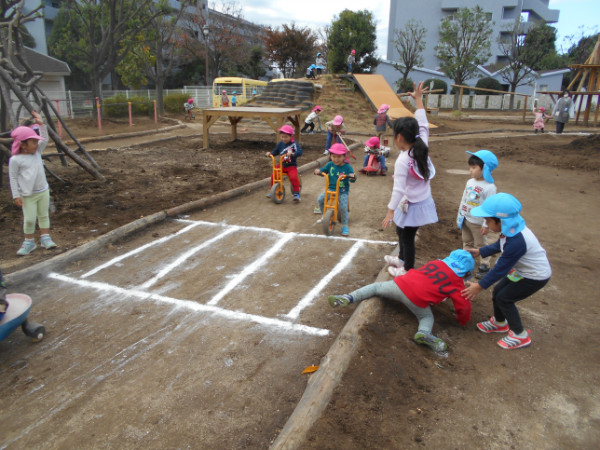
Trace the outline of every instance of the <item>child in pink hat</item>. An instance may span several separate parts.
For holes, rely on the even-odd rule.
[[[537,134],[539,130],[544,134],[545,128],[545,124],[548,120],[550,116],[546,115],[544,106],[538,108],[534,108],[534,112],[535,118],[533,125],[534,131]]]
[[[365,154],[363,164],[363,168],[359,171],[362,173],[366,173],[365,168],[367,166],[370,154],[376,152],[376,157],[377,161],[381,163],[380,176],[386,176],[387,169],[385,155],[386,152],[381,148],[380,141],[378,137],[374,136],[369,139],[365,142]],[[389,149],[387,151],[389,154]]]
[[[308,132],[310,135],[313,131],[315,126],[314,121],[317,120],[319,124],[319,129],[321,128],[321,124],[319,116],[322,110],[321,106],[316,105],[312,110],[310,114],[306,118],[304,127],[301,129],[301,133]]]
[[[25,239],[17,254],[23,256],[27,255],[37,248],[34,239],[36,220],[39,225],[41,236],[41,245],[47,249],[56,247],[49,234],[50,225],[49,214],[50,196],[48,183],[45,176],[44,167],[41,155],[46,146],[48,139],[47,129],[40,115],[33,111],[33,117],[40,131],[40,136],[32,128],[25,126],[19,126],[10,133],[13,140],[11,151],[12,155],[9,161],[9,171],[10,183],[14,204],[23,209]]]
[[[222,90],[221,99],[221,106],[224,107],[229,107],[229,98],[226,90]]]
[[[283,125],[279,130],[281,140],[277,145],[273,151],[266,153],[266,156],[272,155],[279,158],[282,155],[286,155],[283,162],[282,171],[287,174],[292,186],[293,202],[301,202],[300,191],[300,181],[298,177],[297,166],[297,157],[301,156],[303,152],[299,144],[294,141],[294,130],[292,126],[288,125]],[[273,184],[273,177],[271,174],[271,187]],[[267,192],[267,198],[271,198],[271,194]]]
[[[184,104],[184,108],[186,112],[186,118],[190,121],[196,117],[193,115],[193,111],[195,107],[194,102],[192,98],[191,98],[185,103]]]
[[[350,186],[348,182],[356,182],[356,176],[352,167],[346,160],[347,149],[342,143],[337,143],[332,145],[329,151],[331,160],[323,167],[315,169],[314,174],[319,176],[322,172],[327,174],[329,183],[328,190],[336,190],[337,181],[339,176],[343,174],[347,176],[345,179],[340,181],[338,201],[341,215],[342,230],[341,233],[344,237],[349,235],[348,222],[349,211],[348,210],[348,198]],[[318,197],[318,207],[313,210],[317,214],[322,214],[324,207],[325,191]]]
[[[390,118],[387,113],[391,105],[382,104],[377,112],[373,122],[376,128],[376,134],[379,139],[380,143],[383,143],[385,138],[386,134],[387,127],[393,128],[392,122]]]
[[[329,154],[329,150],[333,142],[337,143],[341,143],[340,134],[345,134],[346,130],[343,122],[344,120],[341,115],[336,115],[332,121],[326,122],[327,131],[326,146],[324,154],[326,155]],[[335,140],[333,139],[335,135]]]

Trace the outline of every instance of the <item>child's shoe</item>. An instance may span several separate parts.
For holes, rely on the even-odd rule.
[[[477,328],[481,331],[485,333],[500,332],[505,332],[509,331],[509,326],[505,320],[503,324],[499,324],[493,316],[487,321],[477,323]]]
[[[322,214],[322,212],[320,208],[319,207],[315,207],[313,211],[315,215],[316,214]]]
[[[270,199],[272,197],[270,192],[269,191],[266,195],[266,197]]]
[[[479,266],[478,271],[476,275],[476,278],[480,279],[481,278],[487,274],[490,270],[490,267],[482,264],[482,265]]]
[[[508,335],[498,341],[499,346],[505,349],[516,349],[528,346],[531,344],[531,340],[529,336],[527,331],[523,331],[523,332],[520,336],[516,334],[511,330],[509,330]]]
[[[405,267],[399,267],[389,266],[388,268],[388,272],[393,278],[404,275],[408,272],[403,268]]]
[[[343,227],[342,225],[341,235],[343,236],[347,236],[349,235],[349,231],[348,227],[344,225]]]
[[[45,248],[46,249],[56,248],[57,244],[53,242],[53,241],[49,235],[42,235],[40,240],[41,246]]]
[[[442,352],[447,350],[448,348],[447,344],[441,339],[430,334],[420,331],[415,334],[413,339],[417,343],[422,345],[426,345],[435,352]]]
[[[36,244],[35,244],[34,240],[25,239],[21,247],[17,252],[17,255],[22,256],[28,255],[30,253],[37,248]]]
[[[398,268],[404,266],[404,261],[399,258],[398,256],[386,255],[385,254],[384,259],[384,260],[388,265],[393,266]]]
[[[381,170],[380,175],[382,176],[386,176],[387,174],[387,170]]]
[[[327,150],[325,150],[323,154],[324,155],[329,155],[330,152]]]
[[[331,307],[339,307],[337,306],[345,307],[349,305],[347,304],[353,303],[353,298],[351,295],[347,294],[344,294],[340,295],[335,295],[329,296],[328,300]]]
[[[359,172],[363,174],[366,174],[366,170],[364,167],[360,169]]]
[[[296,202],[300,202],[301,200],[300,194],[298,193],[293,193],[293,201]]]

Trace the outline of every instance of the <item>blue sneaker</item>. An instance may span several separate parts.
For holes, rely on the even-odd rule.
[[[57,244],[53,242],[53,241],[49,235],[43,235],[41,236],[41,240],[40,242],[42,247],[46,249],[50,249],[58,247],[57,246]]]
[[[349,231],[348,227],[344,225],[343,227],[342,225],[342,229],[341,232],[342,236],[347,236],[349,235]]]
[[[269,191],[266,195],[266,197],[270,199],[272,197],[270,192]]]
[[[17,251],[17,255],[22,256],[28,255],[30,253],[37,248],[36,243],[32,240],[28,240],[26,239],[23,243],[20,249]]]
[[[301,200],[300,194],[298,193],[293,193],[293,201],[296,202],[300,202]]]

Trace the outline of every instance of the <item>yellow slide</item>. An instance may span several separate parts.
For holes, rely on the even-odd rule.
[[[401,117],[415,117],[403,104],[389,85],[383,76],[375,74],[373,75],[353,74],[357,84],[365,96],[371,102],[376,112],[382,103],[391,105],[388,114],[392,120]]]

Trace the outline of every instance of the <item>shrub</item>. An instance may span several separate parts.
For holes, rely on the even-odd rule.
[[[104,116],[113,118],[122,117],[128,117],[128,102],[132,102],[132,115],[138,116],[143,115],[149,116],[153,111],[153,102],[145,97],[128,97],[124,94],[118,94],[114,96],[103,100]]]
[[[164,97],[163,102],[165,111],[172,113],[179,113],[183,111],[183,106],[187,101],[190,97],[190,94],[184,93],[175,93]]]
[[[479,88],[492,89],[502,91],[503,89],[501,83],[497,80],[493,78],[489,77],[485,77],[478,80],[475,86]],[[500,95],[502,94],[483,91],[476,91],[477,94],[484,95]]]
[[[447,83],[443,80],[434,78],[431,78],[424,81],[424,86],[426,87],[430,87],[431,82],[433,81],[433,88],[430,88],[430,90],[434,90],[443,89],[443,92],[440,94],[446,94],[448,91],[448,87]]]
[[[405,83],[404,81],[404,84],[402,79],[398,79],[395,83],[395,84],[397,88],[397,93],[403,93],[407,92],[412,91],[414,82],[411,78],[407,78]]]

